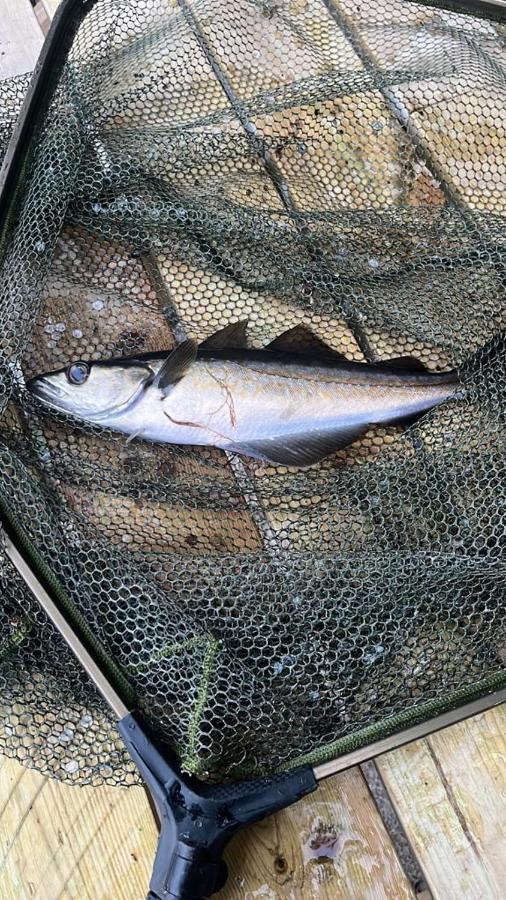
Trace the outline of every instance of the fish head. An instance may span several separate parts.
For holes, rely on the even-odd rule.
[[[61,369],[34,377],[27,384],[29,391],[42,403],[55,409],[89,421],[100,422],[123,411],[135,402],[150,382],[154,373],[149,365],[140,360],[130,359],[104,362],[89,362],[78,360]]]

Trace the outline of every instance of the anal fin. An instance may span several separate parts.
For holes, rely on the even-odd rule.
[[[306,467],[321,461],[336,451],[350,445],[365,433],[370,425],[366,424],[355,424],[326,431],[320,430],[305,434],[282,435],[247,442],[235,445],[231,449],[239,453],[259,458],[278,465]]]
[[[126,447],[136,439],[140,437],[144,434],[144,429],[140,429],[130,434],[127,438],[125,444]]]

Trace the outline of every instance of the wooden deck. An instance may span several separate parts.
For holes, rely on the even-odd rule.
[[[238,836],[227,851],[231,880],[219,900],[411,900],[504,900],[506,877],[506,707],[501,707],[378,758],[376,765],[425,881],[418,892],[402,866],[396,847],[359,767],[323,781],[317,793]],[[147,888],[158,833],[143,789],[83,788],[65,786],[22,768],[16,761],[0,760],[0,897],[9,900],[142,900]]]
[[[438,900],[505,900],[506,887],[506,710],[504,706],[376,759],[375,770],[382,800],[378,807],[369,787],[371,770],[355,768],[325,781],[316,794],[237,837],[228,851],[230,881],[220,900],[402,900],[415,897]],[[4,758],[0,760],[0,898],[9,900],[141,900],[146,893],[157,836],[154,820],[143,789],[79,788],[61,785]],[[0,0],[0,77],[30,70],[43,40],[30,0]],[[55,0],[44,0],[44,9],[49,16],[56,6]]]

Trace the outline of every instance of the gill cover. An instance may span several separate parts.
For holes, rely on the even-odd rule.
[[[32,378],[27,385],[30,392],[39,400],[51,407],[79,418],[85,418],[97,423],[116,416],[135,403],[154,373],[146,361],[134,359],[129,360],[106,362],[74,362],[63,369]]]

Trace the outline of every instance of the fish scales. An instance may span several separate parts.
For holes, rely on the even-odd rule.
[[[333,427],[337,422],[371,425],[406,418],[447,399],[450,393],[448,382],[439,378],[410,381],[407,377],[387,375],[383,380],[381,371],[377,382],[371,381],[371,376],[350,379],[348,371],[338,367],[333,370],[316,366],[288,364],[281,371],[278,363],[265,362],[245,365],[241,363],[211,359],[197,362],[190,373],[178,383],[163,402],[164,415],[171,421],[194,422],[199,431],[209,428],[208,442],[213,443],[217,432],[231,445],[242,441],[283,434],[303,433],[319,428]],[[155,399],[151,420],[159,430],[153,440],[164,440],[162,432],[168,433],[167,424],[159,421]],[[207,435],[198,435],[193,428],[193,434],[173,436],[174,443],[201,443]],[[182,425],[182,429],[191,429],[191,425]]]
[[[459,384],[456,373],[433,374],[415,369],[396,368],[393,363],[370,365],[347,362],[328,351],[328,355],[317,359],[316,350],[301,352],[280,350],[278,337],[275,348],[257,349],[197,346],[194,341],[186,341],[168,354],[147,354],[132,358],[89,363],[78,361],[66,369],[33,378],[28,387],[46,405],[67,411],[76,417],[139,438],[172,444],[213,446],[282,464],[308,466],[359,438],[370,426],[409,421],[456,394]]]

